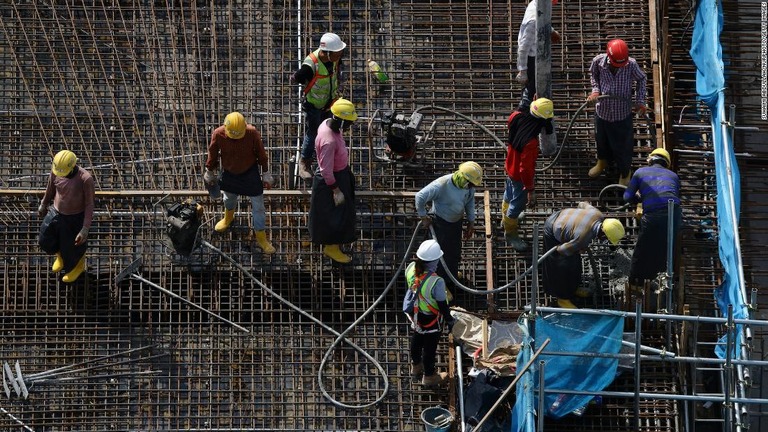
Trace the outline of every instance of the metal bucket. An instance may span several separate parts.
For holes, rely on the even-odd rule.
[[[449,431],[454,419],[450,411],[441,407],[430,407],[421,412],[421,419],[424,423],[426,432],[445,432]]]

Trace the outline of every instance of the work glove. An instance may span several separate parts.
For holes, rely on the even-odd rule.
[[[338,206],[344,204],[345,200],[345,198],[343,192],[338,188],[337,188],[333,190],[333,200],[336,206]]]
[[[431,226],[432,222],[432,218],[428,215],[424,216],[420,217],[422,225],[425,229],[427,229]]]
[[[466,240],[470,239],[473,235],[475,230],[473,222],[470,222],[467,228],[464,232],[464,237],[463,235],[464,240]]]
[[[529,209],[534,207],[535,206],[537,202],[537,198],[535,192],[532,190],[528,192],[527,206]]]
[[[636,112],[641,115],[645,115],[647,111],[647,106],[639,103],[635,105],[635,112]]]
[[[528,77],[527,70],[520,70],[514,79],[518,82],[522,84],[526,84],[528,81]]]
[[[218,181],[218,179],[216,171],[211,171],[207,169],[206,168],[204,174],[203,178],[206,185],[211,186],[215,186]]]
[[[37,212],[39,217],[45,217],[48,211],[48,205],[45,204],[41,202],[41,203],[38,208]]]
[[[592,92],[587,98],[587,102],[594,103],[595,103],[600,95],[600,93],[598,92]]]
[[[274,178],[272,174],[268,171],[267,171],[263,173],[262,172],[262,177],[263,185],[265,189],[271,189],[271,188],[274,183]]]
[[[75,246],[78,246],[82,244],[87,240],[89,232],[89,228],[85,227],[83,227],[79,232],[76,237],[74,242]]]

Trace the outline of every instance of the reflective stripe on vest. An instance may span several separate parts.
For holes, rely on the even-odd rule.
[[[333,94],[338,88],[337,72],[336,70],[338,63],[333,63],[333,73],[329,73],[324,63],[319,61],[318,57],[320,50],[318,49],[307,56],[303,63],[311,66],[315,72],[313,77],[304,89],[307,101],[311,103],[315,108],[320,109],[324,108],[328,102],[333,98]]]
[[[413,312],[415,323],[422,328],[428,328],[434,326],[438,321],[440,314],[437,302],[432,295],[433,289],[439,277],[433,271],[421,284],[418,295],[418,299],[414,306]],[[415,272],[415,263],[410,263],[406,270],[406,280],[410,289],[413,284],[416,277]],[[426,315],[433,315],[435,319],[424,325],[419,324],[417,317],[419,313]]]

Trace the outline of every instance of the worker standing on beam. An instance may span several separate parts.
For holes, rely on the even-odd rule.
[[[633,81],[636,83],[636,89],[634,110],[642,116],[647,110],[645,103],[647,77],[634,58],[630,57],[627,44],[622,39],[614,39],[608,42],[606,53],[596,56],[592,61],[590,68],[592,92],[587,98],[588,102],[597,102],[595,122],[597,150],[597,164],[588,171],[589,177],[597,177],[602,173],[611,161],[615,161],[620,175],[618,183],[626,187],[630,178],[634,142],[631,101]],[[626,99],[624,100],[609,98],[597,101],[600,95],[611,95]]]
[[[558,305],[563,308],[577,308],[572,302],[574,296],[585,297],[589,295],[578,288],[581,281],[582,271],[581,252],[587,249],[594,238],[606,237],[612,245],[617,245],[625,233],[623,225],[619,220],[611,218],[605,218],[599,210],[585,202],[580,202],[577,208],[568,208],[556,212],[547,219],[544,228],[544,247],[546,252],[555,246],[557,250],[544,261],[543,278],[544,290],[549,294],[556,297]]]
[[[537,0],[532,0],[527,7],[520,27],[518,37],[517,60],[517,73],[515,80],[524,86],[518,110],[522,112],[527,111],[531,102],[536,96],[536,71],[537,33],[536,29],[537,13]],[[561,39],[559,33],[550,27],[550,36],[552,43],[558,43]],[[557,4],[559,0],[552,0],[552,6]],[[549,95],[544,94],[540,95],[549,97]]]
[[[461,256],[463,219],[465,214],[468,222],[467,228],[463,232],[464,239],[470,238],[474,234],[475,208],[475,187],[482,185],[483,170],[478,163],[470,161],[462,163],[454,173],[442,176],[433,181],[418,192],[415,197],[416,209],[424,227],[434,226],[437,242],[441,245],[446,268],[441,263],[438,267],[437,274],[445,279],[451,298],[455,297],[454,284],[447,275],[447,271],[457,278],[458,267]],[[428,215],[427,206],[431,201],[432,206]]]
[[[403,304],[403,309],[411,324],[413,331],[410,348],[411,366],[410,371],[413,379],[417,379],[423,375],[422,384],[431,387],[443,384],[447,377],[447,372],[438,373],[436,367],[436,353],[443,325],[450,331],[455,321],[451,315],[447,300],[446,287],[444,279],[435,273],[440,257],[444,256],[439,244],[433,239],[428,239],[421,244],[416,253],[416,259],[408,265],[405,272],[407,285],[406,293]]]
[[[670,154],[664,149],[658,147],[648,157],[648,166],[638,169],[632,177],[623,197],[625,201],[634,204],[640,203],[638,209],[641,216],[640,230],[631,261],[629,282],[632,290],[637,292],[641,290],[644,280],[654,279],[660,272],[664,272],[667,258],[668,236],[668,204],[670,200],[674,203],[673,226],[673,244],[676,243],[682,218],[679,195],[680,189],[680,181],[678,175],[669,169],[671,162]]]
[[[523,251],[527,249],[527,243],[519,237],[518,228],[518,217],[527,206],[532,207],[536,202],[534,180],[536,162],[539,152],[539,134],[543,129],[550,135],[553,131],[552,118],[554,117],[552,100],[544,98],[539,98],[532,103],[528,111],[514,111],[510,116],[507,123],[509,132],[507,143],[507,154],[505,162],[505,169],[507,176],[502,205],[502,224],[504,231],[505,241],[517,251]]]
[[[357,238],[354,176],[349,165],[349,151],[341,132],[348,130],[358,117],[355,107],[351,101],[341,98],[335,101],[331,107],[332,117],[319,125],[315,146],[318,162],[318,170],[313,179],[309,218],[309,234],[313,243],[323,245],[323,254],[340,263],[349,263],[353,258],[341,251],[339,244],[354,242]]]
[[[94,213],[95,183],[91,174],[86,170],[76,165],[77,157],[72,151],[62,150],[54,156],[46,190],[38,209],[38,215],[44,218],[40,231],[38,242],[41,248],[47,253],[56,255],[51,271],[55,273],[65,270],[62,282],[71,283],[78,279],[86,267],[85,257],[88,236]]]
[[[270,189],[275,180],[269,171],[268,159],[260,133],[253,125],[247,124],[243,115],[238,112],[232,112],[226,116],[224,124],[213,131],[208,149],[208,156],[205,164],[204,181],[214,199],[222,193],[225,210],[224,216],[215,226],[215,232],[226,232],[233,222],[239,195],[250,196],[252,207],[252,218],[253,232],[249,237],[254,238],[262,251],[266,254],[274,253],[275,249],[266,237],[266,221],[263,189]],[[216,174],[221,165],[221,175]]]
[[[315,158],[315,141],[319,125],[325,120],[331,117],[330,107],[337,98],[341,81],[341,58],[346,45],[336,33],[325,33],[321,38],[319,48],[308,55],[303,61],[299,70],[292,75],[291,81],[304,85],[304,99],[302,106],[305,113],[306,125],[299,166],[299,176],[306,180],[313,178],[312,162]]]

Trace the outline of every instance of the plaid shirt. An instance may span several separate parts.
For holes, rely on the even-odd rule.
[[[596,208],[586,203],[579,203],[578,208],[569,208],[561,210],[555,213],[548,218],[545,224],[544,230],[555,238],[560,244],[557,248],[557,252],[566,256],[571,256],[579,253],[588,247],[592,240],[597,237],[601,229],[603,218],[603,214]]]
[[[607,54],[600,54],[593,59],[590,68],[592,91],[604,95],[616,95],[631,100],[633,80],[637,82],[636,99],[636,104],[645,104],[647,79],[645,73],[639,66],[634,58],[629,57],[627,65],[617,69],[616,74],[610,72]],[[612,122],[626,119],[631,113],[631,105],[619,99],[604,99],[596,104],[596,113],[599,118]]]

